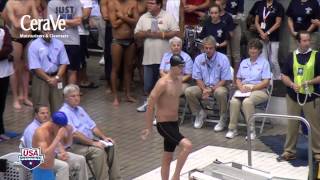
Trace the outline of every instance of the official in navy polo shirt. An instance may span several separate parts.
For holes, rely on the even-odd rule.
[[[210,9],[209,13],[210,11],[211,20],[207,20],[204,24],[203,28],[199,36],[202,39],[210,35],[212,35],[216,40],[216,49],[217,51],[222,53],[225,54],[227,53],[227,41],[229,38],[229,32],[228,28],[224,22],[223,23],[220,17],[220,13],[221,11],[219,6],[217,5],[213,5]]]
[[[259,37],[263,42],[263,48],[262,55],[271,62],[272,66],[272,71],[275,79],[280,79],[280,73],[281,75],[280,67],[278,61],[279,38],[279,30],[284,14],[284,9],[282,5],[276,0],[265,0],[258,5],[256,10],[255,25],[259,33]]]
[[[320,17],[320,10],[319,3],[315,0],[291,0],[291,1],[287,10],[286,13],[288,17],[288,25],[291,35],[292,35],[290,40],[290,51],[296,50],[297,46],[296,42],[294,39],[298,32],[301,31],[305,30],[306,31],[311,32],[311,46],[312,48],[316,48],[317,37],[316,33],[317,29],[316,25],[312,24],[311,21],[313,19],[319,19]]]

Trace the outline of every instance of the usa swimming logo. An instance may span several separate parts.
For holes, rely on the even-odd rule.
[[[20,155],[18,157],[21,164],[26,168],[30,170],[32,170],[34,169],[44,162],[44,155],[41,154],[41,149],[39,148],[21,148],[20,151]]]

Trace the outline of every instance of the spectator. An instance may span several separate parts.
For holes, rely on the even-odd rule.
[[[133,36],[134,27],[138,20],[139,16],[137,6],[137,1],[133,0],[129,1],[112,0],[108,2],[109,15],[110,21],[112,26],[113,38],[111,46],[112,64],[111,78],[112,92],[114,96],[113,106],[119,106],[119,98],[117,90],[118,88],[118,73],[120,72],[121,64],[123,64],[124,70],[123,69],[125,87],[126,101],[131,102],[136,102],[135,98],[131,97],[131,87],[132,74],[134,62],[135,46]]]
[[[214,37],[216,40],[215,49],[219,52],[225,54],[227,53],[227,47],[228,43],[227,42],[229,38],[229,30],[227,25],[221,20],[220,15],[221,10],[219,6],[217,5],[213,5],[210,9],[210,16],[211,16],[210,20],[205,21],[205,23],[201,32],[199,36],[201,39],[206,37],[210,35]]]
[[[297,34],[299,47],[287,57],[285,66],[283,66],[282,73],[283,73],[282,78],[283,83],[287,86],[287,94],[286,99],[288,115],[301,116],[301,110],[310,124],[312,135],[312,149],[314,158],[318,163],[320,160],[320,144],[318,138],[320,135],[319,104],[319,98],[312,92],[320,93],[317,87],[320,83],[320,62],[320,54],[317,52],[311,49],[311,37],[309,32],[304,31]],[[297,121],[288,121],[286,140],[283,153],[278,159],[288,161],[296,158],[296,149],[295,149],[299,133],[299,127],[300,123]],[[307,95],[311,92],[311,96]]]
[[[55,38],[52,38],[52,30],[45,31],[43,27],[41,33],[44,37],[40,37],[31,42],[28,51],[28,56],[29,68],[34,75],[32,81],[32,99],[34,104],[48,104],[50,107],[50,111],[53,112],[57,111],[61,106],[63,102],[62,90],[63,88],[62,82],[69,61],[63,42]],[[41,26],[44,27],[44,22]]]
[[[10,138],[9,137],[5,135],[4,121],[3,116],[5,109],[7,93],[9,85],[9,80],[10,76],[14,73],[12,62],[12,56],[10,60],[10,58],[9,54],[11,53],[13,48],[12,45],[11,36],[8,29],[7,29],[5,25],[0,23],[0,88],[0,138],[0,142],[4,140],[8,140]]]
[[[246,42],[248,42],[252,39],[257,38],[259,37],[255,24],[256,10],[260,3],[263,3],[263,0],[259,0],[254,3],[254,4],[251,8],[246,19],[246,33],[244,34],[245,36]]]
[[[230,57],[230,61],[233,68],[234,66],[234,73],[235,75],[238,70],[241,59],[240,54],[240,46],[241,34],[240,19],[236,19],[236,21],[234,21],[233,17],[237,18],[237,15],[232,15],[225,10],[227,5],[227,1],[225,0],[216,0],[215,3],[219,6],[221,10],[220,15],[222,21],[227,25],[229,32],[230,40],[229,38],[228,47],[228,54]],[[235,1],[233,4],[236,3]]]
[[[135,38],[144,40],[144,53],[143,57],[144,75],[144,91],[147,95],[150,93],[159,77],[159,69],[161,58],[166,51],[168,51],[169,47],[168,39],[178,35],[179,33],[179,28],[172,15],[161,9],[162,5],[162,0],[147,0],[147,6],[148,12],[142,15],[139,20],[137,24],[134,32],[135,34]],[[147,101],[145,101],[143,105],[137,108],[137,112],[146,111]]]
[[[93,3],[92,0],[80,0],[80,2],[82,6],[82,15],[81,22],[82,22],[78,28],[79,33],[80,37],[80,69],[78,73],[78,82],[80,87],[83,88],[97,88],[98,86],[94,84],[95,83],[89,81],[87,73],[87,65],[86,58],[89,58],[88,45],[88,38],[90,33],[89,31],[90,27],[89,22],[89,18],[93,7]]]
[[[259,33],[260,38],[263,43],[263,49],[262,54],[272,65],[273,78],[280,81],[280,68],[278,60],[279,40],[279,31],[282,20],[284,13],[284,9],[282,5],[275,0],[265,0],[264,3],[260,3],[256,10],[255,26]]]
[[[320,8],[318,3],[317,0],[291,0],[291,1],[287,10],[286,13],[288,17],[288,24],[289,30],[291,34],[290,39],[290,51],[294,51],[297,47],[296,40],[295,40],[298,33],[298,32],[303,31],[307,31],[311,33],[311,47],[314,48],[318,48],[316,47],[317,37],[317,29],[316,25],[311,22],[312,19],[319,19],[320,17],[320,12],[319,10]]]
[[[55,156],[53,169],[56,173],[56,179],[62,179],[83,180],[87,180],[88,178],[86,163],[84,156],[79,155],[69,152],[65,151],[65,149],[60,143],[55,151],[56,155]],[[34,118],[32,122],[25,128],[23,135],[21,138],[22,146],[25,148],[32,148],[32,138],[37,128],[46,122],[50,121],[49,110],[48,106],[39,104],[36,104],[34,110]]]
[[[237,91],[230,101],[230,122],[228,127],[229,129],[226,135],[227,138],[232,138],[238,134],[237,129],[237,125],[238,119],[240,115],[240,108],[244,113],[244,117],[247,123],[249,119],[255,112],[255,105],[257,105],[268,100],[267,88],[269,85],[271,77],[270,66],[268,61],[261,54],[263,46],[261,42],[257,39],[252,39],[248,44],[248,50],[249,58],[243,60],[240,65],[239,70],[237,74],[236,81],[236,85],[240,93],[250,93],[239,97]],[[250,136],[251,139],[255,139],[256,135],[254,129],[254,124],[249,124],[250,128],[253,130]]]
[[[193,62],[190,56],[182,50],[182,40],[178,37],[174,37],[169,40],[169,42],[171,51],[169,52],[167,52],[163,55],[162,60],[160,66],[160,76],[162,77],[168,73],[169,73],[171,67],[170,62],[170,58],[174,55],[180,55],[185,63],[185,65],[182,72],[183,72],[183,76],[182,83],[183,81],[182,88],[182,93],[184,94],[185,89],[191,85],[189,84],[192,77],[192,74]]]
[[[109,179],[109,178],[113,180],[122,179],[120,173],[120,168],[118,162],[117,150],[115,142],[111,138],[106,136],[97,126],[95,123],[81,106],[79,106],[80,100],[80,94],[78,85],[69,84],[64,88],[64,92],[65,102],[60,111],[64,112],[69,120],[69,124],[73,127],[73,136],[75,143],[71,145],[70,151],[77,154],[84,155],[86,159],[91,161],[93,165],[93,169],[95,177],[100,180]],[[104,143],[112,143],[112,146],[105,147]],[[97,136],[101,140],[96,140],[93,136]]]
[[[11,85],[13,97],[13,107],[16,109],[22,109],[20,102],[28,106],[33,106],[32,102],[28,99],[29,85],[29,72],[26,67],[27,60],[25,56],[26,48],[28,44],[32,39],[29,37],[22,37],[25,36],[31,35],[31,30],[27,31],[23,30],[21,24],[22,16],[26,15],[30,15],[30,18],[34,18],[38,18],[38,13],[36,9],[36,5],[34,1],[8,1],[5,8],[7,20],[11,27],[10,32],[12,37],[13,53],[12,52],[15,72],[11,78]],[[30,19],[29,20],[26,18],[23,23],[26,28],[30,26]]]
[[[82,9],[81,11],[82,6],[79,0],[70,0],[66,1],[62,0],[51,0],[48,5],[48,15],[56,19],[60,16],[60,18],[66,20],[66,28],[64,31],[56,30],[52,33],[60,40],[64,43],[65,47],[70,63],[68,66],[69,73],[68,78],[68,82],[73,84],[77,83],[77,73],[80,69],[80,63],[79,54],[81,54],[80,49],[80,38],[78,32],[78,27],[81,23],[82,15]],[[61,35],[67,35],[67,38]]]
[[[182,2],[184,10],[184,15],[182,19],[182,23],[183,25],[182,27],[186,25],[188,26],[192,26],[199,25],[200,19],[203,15],[203,12],[207,11],[210,5],[210,0],[182,0]]]
[[[213,36],[207,36],[203,41],[204,52],[196,57],[194,62],[193,69],[192,78],[196,80],[197,85],[189,87],[185,90],[185,95],[190,108],[192,113],[195,117],[194,128],[201,128],[203,124],[206,117],[206,113],[201,106],[201,99],[207,99],[208,97],[213,95],[217,100],[219,108],[220,121],[214,128],[215,131],[221,131],[225,126],[225,118],[227,107],[227,98],[228,91],[225,86],[227,80],[231,80],[231,74],[229,61],[226,55],[216,51],[215,46],[216,42]]]

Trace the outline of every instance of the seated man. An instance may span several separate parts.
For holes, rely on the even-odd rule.
[[[75,153],[80,154],[85,156],[87,160],[91,160],[93,167],[94,174],[98,180],[103,180],[110,179],[115,180],[122,179],[120,174],[120,170],[118,162],[118,158],[116,152],[117,151],[113,140],[105,135],[96,125],[96,124],[90,117],[83,108],[79,106],[80,100],[80,90],[78,86],[73,84],[69,84],[64,88],[63,92],[65,100],[64,104],[60,110],[66,114],[70,124],[73,128],[73,137],[76,143],[71,146],[70,150]],[[96,136],[102,140],[97,140],[93,137]]]
[[[54,164],[53,169],[56,175],[56,179],[69,179],[80,180],[87,180],[88,177],[85,158],[83,156],[75,154],[70,152],[66,152],[62,145],[60,143],[56,156],[57,158],[54,159]],[[32,138],[36,129],[41,126],[42,123],[49,121],[49,110],[48,106],[44,105],[36,105],[35,110],[34,109],[35,115],[34,120],[30,123],[24,131],[23,135],[21,139],[23,147],[30,148],[32,147]]]
[[[185,63],[185,67],[183,69],[183,78],[182,93],[184,94],[185,89],[190,86],[189,82],[190,82],[192,74],[193,62],[191,58],[186,52],[182,51],[182,40],[178,37],[174,37],[169,40],[170,48],[170,52],[167,52],[163,55],[162,60],[160,66],[160,76],[162,77],[169,73],[171,67],[170,62],[170,58],[174,55],[180,55]]]
[[[185,95],[190,108],[193,115],[197,116],[194,123],[194,128],[201,128],[206,117],[206,113],[201,106],[201,99],[206,99],[210,96],[213,95],[217,101],[219,106],[219,111],[220,119],[219,123],[215,126],[214,131],[222,131],[226,124],[224,118],[226,114],[227,107],[228,91],[225,85],[227,80],[231,80],[231,74],[229,61],[226,55],[216,51],[216,41],[213,36],[209,36],[203,39],[203,44],[205,53],[203,53],[197,56],[194,63],[192,76],[196,81],[197,85],[190,87],[185,90]]]

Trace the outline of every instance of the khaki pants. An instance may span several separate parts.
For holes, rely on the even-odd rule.
[[[86,163],[85,158],[84,156],[75,154],[73,153],[67,152],[69,157],[67,161],[64,161],[57,159],[54,160],[54,170],[56,174],[56,179],[59,180],[63,180],[67,179],[74,180],[88,180],[88,176]]]
[[[193,115],[197,115],[197,113],[199,113],[202,108],[201,104],[202,94],[202,90],[197,86],[190,86],[192,87],[188,87],[185,91],[185,94],[188,104]],[[225,115],[227,109],[228,91],[226,87],[218,87],[215,91],[213,95],[217,101],[219,108],[219,114],[220,116]]]
[[[233,61],[229,63],[232,65],[234,64],[232,63],[240,63],[241,59],[240,53],[240,49],[241,33],[241,26],[239,25],[237,25],[233,32],[233,38],[232,36],[229,42],[229,53],[228,51],[231,60]]]
[[[182,86],[182,94],[180,95],[184,95],[185,94],[185,90],[189,87],[190,87],[190,84],[188,83],[183,83]]]
[[[243,112],[245,117],[246,122],[248,121],[251,116],[255,113],[255,106],[268,100],[268,96],[267,92],[263,90],[258,90],[260,91],[253,91],[250,96],[246,98],[241,101],[239,98],[233,97],[230,102],[230,122],[228,128],[231,129],[236,129],[237,127],[238,121],[240,114],[240,107]]]
[[[315,50],[319,49],[319,42],[317,41],[320,41],[319,32],[315,32],[311,34],[311,48]],[[296,39],[291,35],[290,34],[289,43],[289,48],[290,52],[292,52],[297,49],[298,45],[298,43]]]
[[[304,106],[300,106],[298,103],[293,100],[288,96],[286,98],[288,115],[299,116],[301,116],[301,111],[303,111],[305,117],[308,121],[310,123],[312,135],[312,148],[314,155],[315,158],[318,162],[320,159],[320,144],[319,140],[320,134],[320,120],[319,116],[320,100],[318,97],[315,101],[307,102]],[[289,120],[288,123],[286,139],[284,150],[291,153],[296,153],[296,145],[299,133],[300,122],[299,121],[295,121]]]
[[[53,87],[51,86],[45,81],[39,78],[38,76],[34,75],[33,74],[32,85],[32,100],[34,105],[39,104],[49,105],[51,113],[55,112],[56,111],[62,106],[63,100],[62,89],[57,89],[57,87]]]
[[[122,179],[120,173],[120,168],[116,150],[117,149],[115,145],[107,148],[104,150],[97,147],[77,144],[73,144],[71,147],[71,151],[77,154],[81,154],[81,155],[85,156],[85,158],[91,162],[93,166],[94,175],[95,175],[97,180],[118,180]]]

